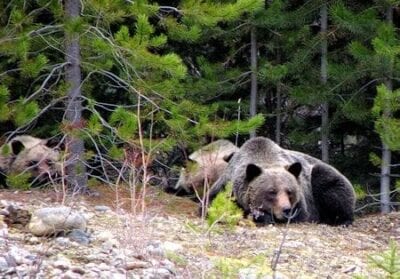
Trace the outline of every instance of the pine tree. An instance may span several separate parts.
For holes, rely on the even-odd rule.
[[[369,6],[355,12],[347,8],[342,4],[337,5],[334,12],[336,20],[341,27],[351,31],[355,35],[350,47],[350,52],[357,61],[357,65],[360,70],[360,76],[366,78],[380,84],[386,84],[378,86],[374,107],[372,110],[373,114],[376,118],[375,127],[382,139],[381,175],[380,182],[380,192],[381,212],[386,213],[390,211],[390,192],[391,160],[391,149],[395,150],[395,146],[390,147],[388,139],[396,128],[395,121],[391,121],[393,113],[396,109],[397,96],[393,89],[392,77],[398,75],[398,70],[395,66],[398,59],[398,34],[396,34],[393,21],[393,5],[398,5],[398,3],[387,1],[379,1],[378,5],[374,6],[372,10]],[[384,14],[383,18],[380,14]]]
[[[251,12],[263,5],[261,0],[244,0],[227,3],[209,3],[194,1],[180,1],[176,7],[160,6],[156,2],[136,1],[86,0],[72,21],[64,17],[64,8],[60,1],[30,1],[16,5],[8,5],[7,1],[1,1],[3,11],[0,28],[0,39],[5,42],[0,47],[2,73],[1,77],[0,100],[2,132],[25,131],[29,128],[31,133],[45,137],[52,135],[68,135],[70,140],[67,148],[76,153],[82,152],[81,140],[103,159],[110,160],[122,154],[119,148],[125,143],[136,146],[141,145],[150,152],[154,146],[168,148],[178,141],[199,144],[206,137],[227,137],[237,132],[246,133],[262,124],[263,116],[257,116],[249,120],[239,121],[224,114],[225,106],[209,105],[209,101],[232,89],[234,82],[228,82],[228,86],[221,86],[218,71],[230,79],[234,72],[225,72],[224,65],[207,61],[208,51],[190,56],[173,45],[178,45],[187,51],[187,44],[207,44],[212,38],[208,35],[221,29],[217,24],[233,22],[247,12]],[[68,54],[79,35],[80,58]],[[68,109],[64,120],[62,99],[73,106],[74,114]],[[84,173],[84,164],[67,172],[78,174]],[[76,64],[74,81],[81,77],[80,84],[72,82],[71,66]],[[85,184],[83,176],[81,181],[73,183],[80,186]],[[196,60],[197,65],[192,68],[191,57]],[[66,51],[69,59],[67,64],[63,58]],[[82,163],[84,159],[79,154],[76,158]],[[202,72],[199,77],[194,71],[198,69]],[[89,149],[86,157],[93,155]],[[81,90],[82,96],[75,98]],[[79,67],[81,74],[76,74]],[[64,41],[68,42],[64,49]]]

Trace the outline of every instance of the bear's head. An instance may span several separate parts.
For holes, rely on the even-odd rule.
[[[26,171],[29,172],[34,183],[37,182],[41,183],[49,179],[53,179],[61,174],[61,156],[59,150],[48,145],[49,141],[26,135],[13,137],[6,145],[6,152],[3,145],[3,151],[9,158],[9,164],[6,170],[7,173],[12,174],[21,173]]]
[[[253,216],[254,221],[258,223],[270,223],[288,220],[294,218],[297,213],[296,208],[300,200],[301,194],[301,189],[298,180],[302,167],[300,163],[295,163],[287,167],[277,167],[263,168],[253,164],[246,165],[246,180],[248,184],[248,191],[247,193],[250,212]]]

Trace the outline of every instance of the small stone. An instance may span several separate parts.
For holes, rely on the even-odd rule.
[[[62,270],[68,270],[70,268],[71,264],[71,263],[68,259],[64,258],[63,259],[59,259],[51,264],[55,267]]]
[[[55,239],[55,243],[60,246],[65,247],[66,247],[70,245],[70,240],[68,238],[64,237],[58,237]]]
[[[98,267],[99,269],[104,270],[108,270],[111,268],[105,263],[103,262],[99,264]]]
[[[124,267],[127,270],[132,270],[142,268],[147,268],[151,265],[147,262],[141,261],[129,261],[131,262],[127,262]]]
[[[41,242],[40,238],[36,237],[37,236],[33,236],[31,237],[27,240],[27,244],[28,243],[32,245],[40,244]]]
[[[81,278],[81,275],[72,271],[73,270],[69,270],[64,273],[63,274],[60,278],[65,279],[77,279]]]
[[[71,266],[71,271],[78,274],[83,275],[84,275],[86,271],[81,267],[77,266],[73,266],[72,268]]]
[[[146,279],[166,279],[173,278],[173,274],[168,270],[164,268],[149,268],[144,271],[143,278]]]
[[[175,243],[167,241],[161,244],[161,248],[165,251],[170,252],[175,252],[182,251],[183,249],[182,245],[180,244]]]
[[[102,242],[104,242],[108,240],[113,239],[114,237],[113,233],[112,233],[109,231],[103,231],[99,232],[96,236],[96,239]]]
[[[118,241],[114,239],[111,239],[107,241],[102,244],[102,251],[106,253],[108,253],[112,251],[114,247],[115,248],[118,247]]]
[[[90,241],[90,235],[80,229],[73,229],[72,231],[67,234],[68,238],[72,241],[74,241],[80,244],[84,245],[88,245]]]
[[[102,205],[98,205],[94,207],[95,211],[102,213],[106,212],[111,210],[110,207]]]
[[[0,271],[3,271],[9,267],[7,260],[3,257],[5,256],[1,257],[0,258]]]

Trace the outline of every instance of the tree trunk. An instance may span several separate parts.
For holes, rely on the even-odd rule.
[[[277,144],[280,144],[281,140],[281,125],[282,119],[281,121],[282,115],[281,116],[282,110],[282,104],[281,87],[281,83],[279,82],[277,83],[276,92],[277,102],[276,107],[277,105],[276,112],[276,121],[275,136],[275,140]]]
[[[257,59],[257,45],[256,32],[256,28],[252,26],[251,31],[251,72],[252,70],[251,77],[251,84],[250,105],[250,116],[252,117],[256,115],[257,113]],[[256,132],[257,131],[254,130],[250,131],[250,138],[252,138],[256,137]]]
[[[328,75],[327,70],[327,45],[328,47],[327,38],[327,29],[328,19],[327,6],[326,1],[322,6],[320,11],[321,21],[321,78],[321,82],[324,86],[327,82]],[[329,163],[329,105],[327,100],[322,105],[321,130],[321,141],[322,161]]]
[[[66,165],[67,182],[69,187],[75,192],[84,192],[87,188],[87,177],[85,165],[83,161],[85,150],[83,140],[79,138],[78,131],[81,127],[82,123],[82,105],[80,85],[81,85],[80,52],[79,34],[66,32],[65,37],[65,44],[66,60],[68,64],[66,67],[65,79],[68,86],[68,100],[66,106],[65,118],[70,128],[66,146],[68,154],[68,158]],[[67,0],[64,2],[65,18],[66,22],[76,20],[80,15],[80,0]]]
[[[281,132],[282,112],[282,91],[281,93],[282,86],[280,81],[278,81],[276,87],[276,97],[277,101],[276,106],[276,118],[275,137],[275,142],[280,145],[281,141]],[[278,63],[281,63],[281,54],[279,50],[278,49],[277,57]]]
[[[382,143],[382,158],[381,167],[380,190],[380,203],[381,213],[390,213],[390,182],[391,166],[390,168],[391,162],[391,151],[388,146],[384,143]],[[393,11],[392,7],[389,7],[386,13],[386,19],[391,25],[393,22]],[[393,91],[393,83],[391,77],[386,77],[385,84],[388,90]],[[391,113],[390,108],[386,107],[383,113],[383,117],[390,117]],[[391,70],[390,73],[391,75]]]

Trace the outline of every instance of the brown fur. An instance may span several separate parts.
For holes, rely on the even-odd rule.
[[[247,141],[233,156],[224,172],[213,185],[207,198],[212,201],[215,197],[225,186],[229,181],[233,182],[233,194],[239,206],[243,208],[247,214],[252,214],[256,221],[265,222],[284,221],[289,218],[293,221],[298,222],[304,221],[325,223],[333,225],[345,224],[344,225],[352,224],[354,212],[355,196],[352,185],[341,173],[331,166],[317,159],[303,153],[281,148],[272,141],[266,138],[259,137]]]

